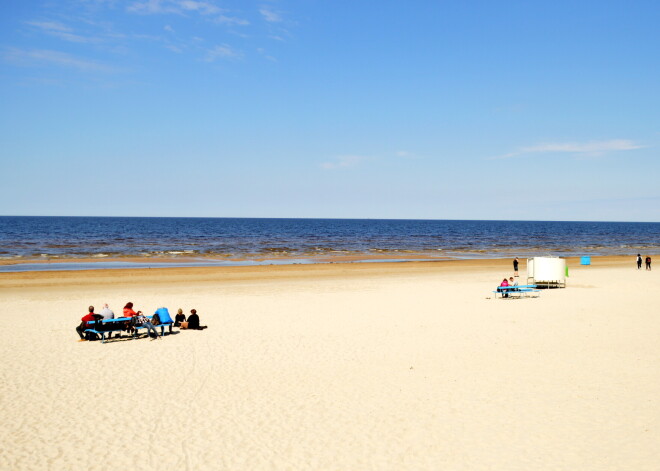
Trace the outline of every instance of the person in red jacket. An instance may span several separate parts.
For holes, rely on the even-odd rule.
[[[128,302],[123,309],[123,317],[131,318],[138,315],[133,309],[133,304],[132,302]],[[131,327],[130,322],[125,323],[125,330],[130,333],[134,332],[135,328]]]
[[[133,304],[132,302],[128,302],[123,309],[123,317],[132,317],[136,315],[138,314],[133,310]]]
[[[84,334],[84,330],[87,329],[87,322],[91,322],[102,318],[102,316],[94,313],[94,306],[89,306],[87,314],[81,318],[81,324],[75,328],[80,337],[79,341],[83,341],[87,340]]]

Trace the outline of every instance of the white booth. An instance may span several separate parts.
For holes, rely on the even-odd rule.
[[[558,257],[535,257],[527,260],[527,284],[535,284],[540,287],[544,287],[548,288],[555,287],[566,287],[566,260]]]

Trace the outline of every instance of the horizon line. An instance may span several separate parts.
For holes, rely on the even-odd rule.
[[[456,221],[475,222],[479,221],[500,222],[583,222],[606,223],[626,223],[655,224],[660,223],[660,221],[649,221],[595,220],[584,220],[580,219],[568,220],[549,219],[545,220],[535,219],[453,219],[431,218],[371,218],[349,217],[256,217],[252,216],[248,217],[242,216],[134,216],[112,215],[95,216],[85,215],[0,215],[0,218],[11,217],[65,218],[124,218],[181,219],[270,219],[274,220],[278,219],[291,220],[369,220],[374,221],[378,220],[385,221]]]

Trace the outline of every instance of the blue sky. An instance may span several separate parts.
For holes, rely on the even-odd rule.
[[[660,4],[656,1],[386,1],[58,0],[24,0],[1,2],[0,8],[0,215],[80,215],[582,220],[660,221],[660,32]]]

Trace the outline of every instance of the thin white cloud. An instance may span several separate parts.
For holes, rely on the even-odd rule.
[[[268,54],[266,50],[263,48],[257,48],[257,52],[263,57],[268,60],[272,62],[278,62],[276,58],[273,56]]]
[[[240,18],[236,17],[231,17],[224,15],[219,15],[215,20],[216,23],[231,25],[244,26],[250,25],[250,21]]]
[[[358,165],[362,162],[368,159],[368,157],[357,155],[342,155],[336,157],[330,161],[324,162],[320,164],[320,168],[327,170],[333,170],[337,169],[354,167]]]
[[[180,0],[176,2],[183,10],[190,11],[194,11],[198,12],[202,14],[213,14],[220,13],[222,10],[214,4],[207,2],[191,0]]]
[[[139,0],[132,3],[127,7],[127,11],[134,13],[145,14],[182,14],[188,12],[195,12],[204,15],[220,14],[223,10],[212,2],[189,0]]]
[[[207,51],[205,59],[206,62],[213,62],[219,59],[236,59],[242,57],[242,53],[237,51],[227,44],[218,45],[211,49]]]
[[[55,21],[28,21],[27,24],[46,31],[72,32],[71,28],[59,22]]]
[[[72,68],[85,72],[113,72],[112,68],[98,62],[79,58],[70,54],[58,51],[50,50],[27,50],[11,48],[4,51],[3,55],[5,60],[22,65],[53,65]]]
[[[603,141],[592,141],[581,143],[572,142],[566,143],[543,143],[531,146],[523,147],[517,151],[494,158],[498,159],[516,157],[529,154],[550,153],[567,153],[585,156],[600,156],[612,152],[641,149],[647,147],[630,140],[620,139],[614,139]]]
[[[101,63],[83,59],[84,53],[76,51],[79,56],[56,55],[57,50],[65,47],[51,46],[53,39],[95,47],[88,50],[90,59],[100,51],[126,56],[129,50],[141,52],[131,46],[136,42],[148,42],[179,54],[189,54],[209,63],[222,60],[243,58],[254,55],[254,48],[249,48],[235,38],[252,39],[259,36],[263,43],[268,38],[283,42],[290,35],[281,25],[290,23],[276,6],[271,5],[268,0],[261,0],[252,7],[251,15],[257,17],[248,19],[240,9],[224,8],[224,0],[68,0],[76,10],[76,15],[65,12],[55,15],[54,9],[45,9],[41,17],[37,12],[31,21],[22,22],[22,27],[33,36],[39,35],[39,39],[44,45],[40,47],[17,49],[10,53],[0,47],[0,56],[9,57],[15,62],[29,63],[48,62],[75,67],[81,70],[98,70],[111,69]],[[104,12],[113,9],[113,16],[152,16],[151,24],[161,31],[155,34],[153,29],[145,30],[133,25],[137,30],[124,33],[118,30],[119,20],[105,20]],[[215,39],[204,43],[199,39],[184,36],[184,26],[178,27],[181,21],[201,21],[221,30]],[[278,62],[272,52],[259,51],[259,59]],[[265,35],[255,33],[260,27]],[[52,50],[50,54],[44,50]]]
[[[174,45],[168,45],[164,47],[168,48],[167,49],[175,53],[180,54],[184,52],[184,50],[182,47]]]
[[[74,33],[74,30],[60,22],[54,21],[30,21],[25,23],[38,30],[42,33],[50,35],[66,41],[78,43],[95,43],[102,42],[100,38],[92,36],[85,36]]]
[[[148,14],[153,14],[172,13],[169,9],[164,6],[162,0],[149,0],[145,1],[141,1],[135,2],[127,6],[127,11],[135,13]]]
[[[264,6],[259,9],[259,13],[261,14],[265,21],[273,23],[280,22],[284,21],[283,20],[280,14],[272,10],[267,6]]]

